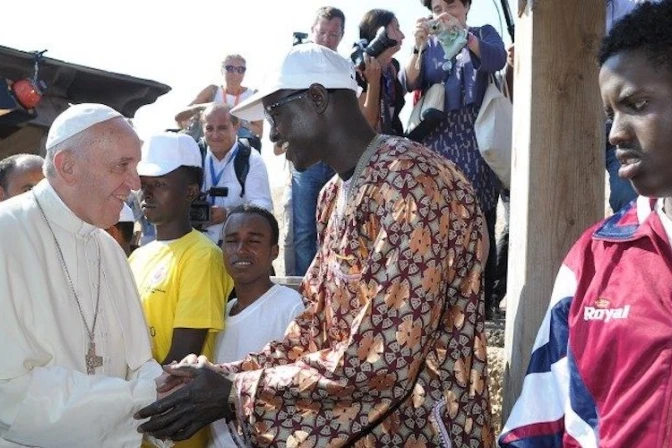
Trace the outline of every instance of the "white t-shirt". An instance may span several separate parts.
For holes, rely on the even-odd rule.
[[[237,315],[230,317],[229,312],[238,300],[234,299],[227,304],[225,329],[216,336],[214,361],[218,363],[226,363],[241,360],[248,354],[260,351],[268,343],[282,338],[289,323],[305,309],[301,296],[293,289],[280,285],[273,285],[267,292]],[[224,420],[220,420],[211,425],[213,439],[208,448],[237,448],[229,433],[228,426]]]

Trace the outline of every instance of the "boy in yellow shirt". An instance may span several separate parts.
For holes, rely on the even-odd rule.
[[[142,159],[137,168],[141,181],[141,205],[147,219],[156,226],[156,240],[136,250],[129,259],[138,287],[151,338],[153,357],[162,364],[178,361],[192,353],[212,356],[216,334],[224,328],[223,318],[226,299],[234,284],[225,270],[221,250],[204,235],[192,228],[189,217],[191,203],[199,194],[202,177],[201,154],[194,140],[185,134],[162,133],[150,137],[142,146]],[[205,447],[208,434],[201,431],[186,442],[175,445],[179,447]]]

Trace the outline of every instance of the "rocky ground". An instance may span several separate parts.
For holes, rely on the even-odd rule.
[[[501,420],[502,402],[502,383],[504,364],[504,319],[489,321],[486,324],[486,334],[488,342],[488,359],[490,386],[491,407],[492,407],[493,428],[495,434],[499,434],[502,424]]]

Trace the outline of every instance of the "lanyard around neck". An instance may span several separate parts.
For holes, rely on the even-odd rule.
[[[219,172],[215,172],[214,161],[214,156],[210,153],[207,154],[208,161],[211,180],[211,187],[216,187],[219,183],[222,177],[224,172],[230,163],[234,160],[237,155],[239,148],[237,141],[235,147],[226,163]],[[210,201],[213,206],[214,204],[214,197],[210,196]]]

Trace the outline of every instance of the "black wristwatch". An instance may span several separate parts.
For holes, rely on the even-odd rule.
[[[415,55],[421,54],[424,51],[419,50],[416,46],[413,46],[412,53]]]

